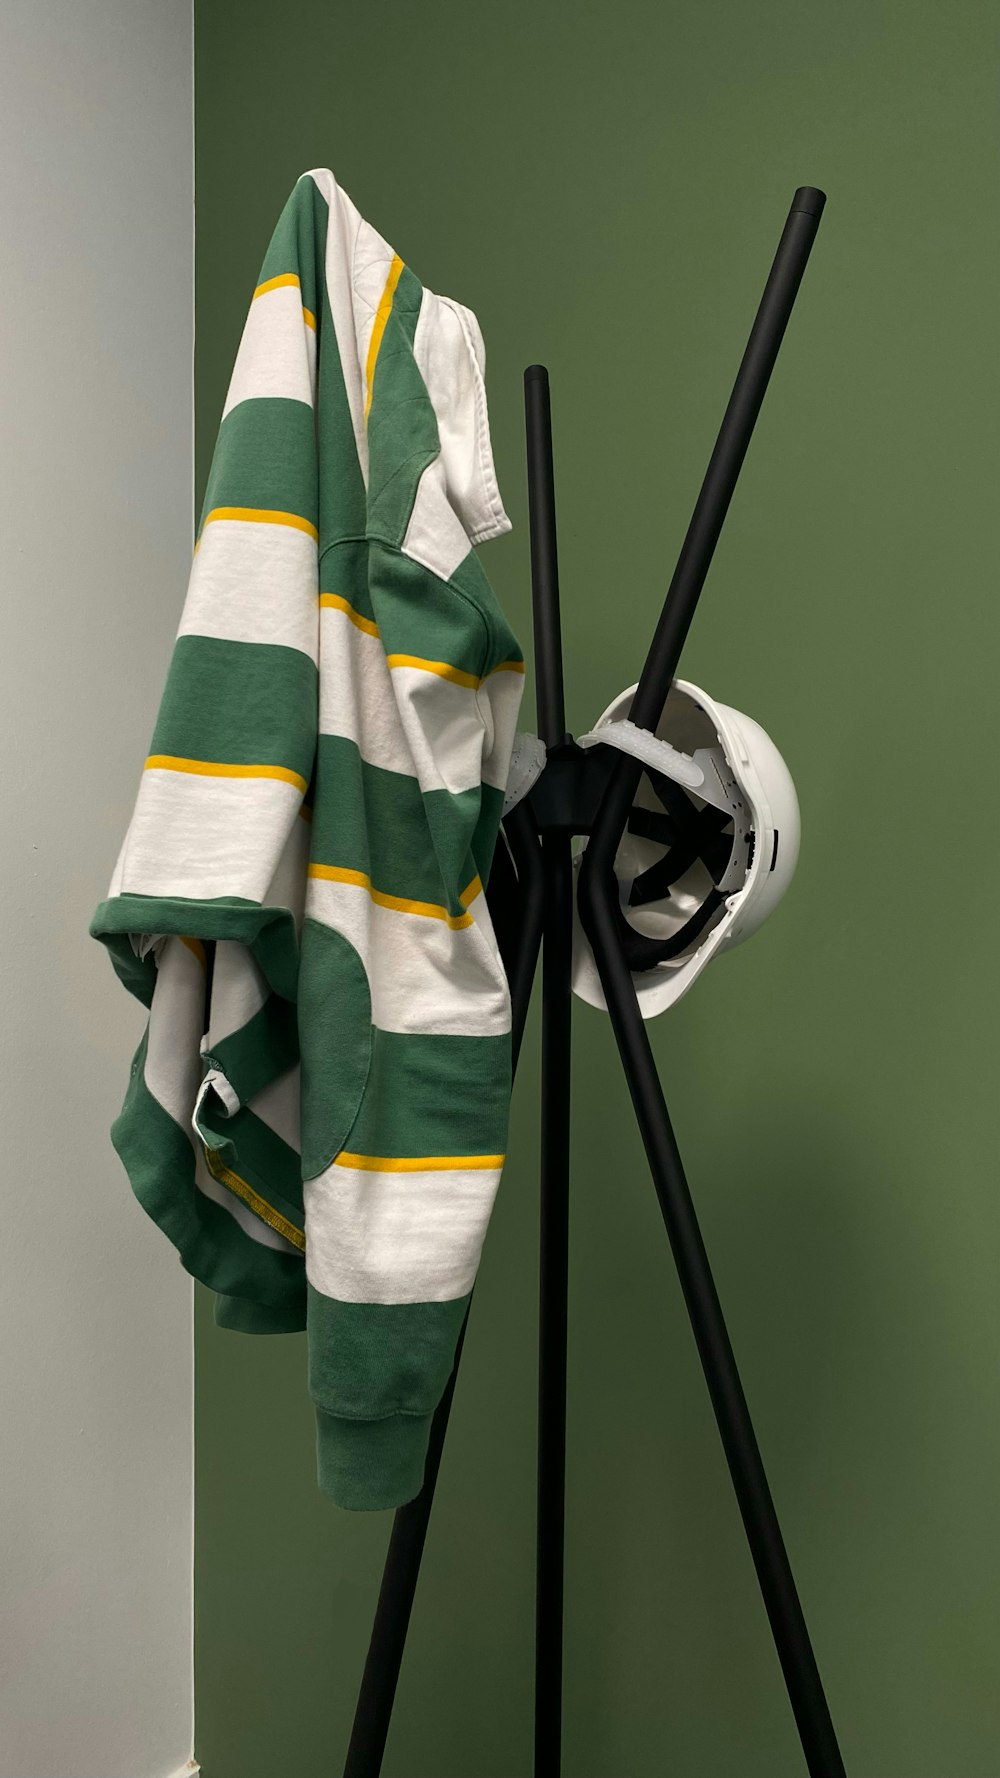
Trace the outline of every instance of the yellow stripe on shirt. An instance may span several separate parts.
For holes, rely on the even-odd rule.
[[[478,676],[445,662],[403,653],[393,653],[386,656],[390,669],[409,667],[439,676],[459,685],[476,690],[495,673],[502,671],[512,671],[524,674],[525,662],[512,660],[499,663],[486,674]]]
[[[389,669],[410,668],[427,672],[469,689],[476,690],[497,672],[508,671],[524,675],[525,665],[523,660],[506,660],[498,663],[481,676],[455,666],[451,663],[405,653],[390,653],[385,656]],[[318,596],[320,607],[338,610],[358,629],[376,638],[380,637],[378,623],[362,614],[342,595],[331,592],[320,592]]]
[[[279,1212],[245,1180],[222,1162],[217,1152],[203,1143],[202,1146],[209,1172],[250,1207],[258,1217],[300,1251],[305,1251],[305,1234]]]
[[[452,914],[444,905],[392,895],[374,888],[367,873],[350,868],[311,862],[307,874],[314,879],[338,882],[365,889],[374,903],[391,910],[441,920],[454,930],[462,929],[475,923],[473,915],[467,911],[460,915]],[[459,899],[466,909],[482,888],[478,874],[461,893]]]
[[[248,764],[236,764],[228,762],[214,762],[157,754],[146,758],[144,770],[154,769],[208,776],[276,779],[291,784],[304,795],[308,786],[305,778],[290,768],[270,763]]]
[[[366,396],[364,414],[367,421],[371,404],[376,363],[385,327],[391,310],[393,297],[404,263],[398,254],[394,254],[374,319],[366,365]]]
[[[300,277],[293,273],[283,273],[275,276],[263,282],[254,289],[252,300],[280,287],[295,287],[301,289]],[[304,321],[312,330],[316,331],[316,322],[314,314],[302,304],[302,312]]]
[[[504,1154],[488,1155],[411,1157],[368,1156],[344,1151],[335,1156],[333,1164],[347,1169],[384,1172],[404,1172],[466,1170],[496,1170],[502,1168],[505,1158]]]
[[[320,592],[319,597],[319,606],[331,609],[336,609],[346,616],[352,624],[360,630],[375,637],[379,636],[378,625],[372,620],[362,615],[341,595],[330,592]]]
[[[436,675],[459,685],[477,690],[481,682],[478,676],[474,675],[445,662],[418,657],[408,654],[397,653],[386,655],[387,663],[390,669],[404,667],[415,668]]]
[[[212,509],[205,517],[202,528],[209,523],[220,520],[278,524],[300,529],[318,543],[318,529],[312,522],[300,514],[278,510],[235,506],[221,506]]]

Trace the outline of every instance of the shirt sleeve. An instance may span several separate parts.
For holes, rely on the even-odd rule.
[[[176,1244],[186,1267],[226,1299],[234,1326],[259,1311],[263,1325],[304,1325],[303,1223],[300,1164],[293,1133],[298,952],[308,850],[308,792],[316,749],[319,489],[315,416],[326,207],[312,179],[301,176],[277,221],[253,289],[218,428],[178,630],[132,813],[108,892],[93,914],[89,932],[105,945],[120,979],[150,1010],[113,1137],[139,1199]]]

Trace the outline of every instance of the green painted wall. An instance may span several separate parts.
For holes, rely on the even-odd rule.
[[[581,730],[637,672],[794,186],[815,182],[830,194],[817,246],[684,661],[687,674],[762,718],[794,766],[805,819],[800,871],[787,902],[759,941],[723,961],[653,1036],[851,1778],[993,1778],[1000,1771],[996,1079],[997,945],[987,921],[998,865],[992,802],[997,606],[991,536],[997,472],[997,38],[987,0],[642,4],[354,7],[205,0],[196,6],[199,499],[246,304],[271,227],[298,173],[326,164],[424,282],[473,306],[484,328],[497,466],[514,533],[486,548],[486,567],[526,645],[530,638],[520,373],[537,359],[552,370],[571,724]],[[604,1017],[578,1009],[572,1262],[565,1778],[792,1778],[803,1769],[713,1422]],[[206,1778],[332,1778],[343,1757],[389,1521],[340,1513],[317,1495],[302,1339],[258,1341],[215,1330],[203,1300],[198,1321],[197,1741]],[[537,1100],[534,1026],[516,1093],[511,1155],[490,1234],[385,1770],[387,1778],[524,1778],[530,1769]]]

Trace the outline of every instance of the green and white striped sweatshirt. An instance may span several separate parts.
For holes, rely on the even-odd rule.
[[[321,1489],[349,1509],[391,1508],[419,1492],[432,1414],[445,1388],[503,1165],[511,1086],[510,997],[483,890],[495,845],[523,685],[523,657],[475,554],[475,545],[509,530],[490,449],[481,329],[469,308],[430,291],[360,214],[327,167],[302,173],[279,216],[252,294],[218,430],[180,623],[136,801],[110,886],[89,927],[150,1014],[111,1136],[141,1203],[176,1246],[186,1269],[216,1292],[216,1321],[248,1333],[306,1330]]]

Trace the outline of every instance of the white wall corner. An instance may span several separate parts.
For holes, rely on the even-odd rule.
[[[0,205],[5,253],[2,342],[5,579],[11,595],[0,672],[1,706],[33,773],[6,772],[0,785],[0,826],[15,863],[0,879],[3,932],[45,934],[43,944],[13,946],[3,996],[19,1036],[0,1075],[0,1109],[10,1178],[30,1180],[0,1244],[0,1347],[4,1355],[3,1444],[10,1456],[0,1467],[0,1778],[56,1773],[119,1778],[192,1778],[194,1745],[192,1667],[192,1284],[170,1244],[136,1199],[111,1139],[144,1021],[86,928],[112,877],[189,575],[192,543],[193,113],[191,0],[6,0],[2,7]],[[44,1054],[57,1090],[46,1107],[44,1170],[20,1107],[37,1102],[36,1057]],[[94,771],[66,767],[85,739]]]

